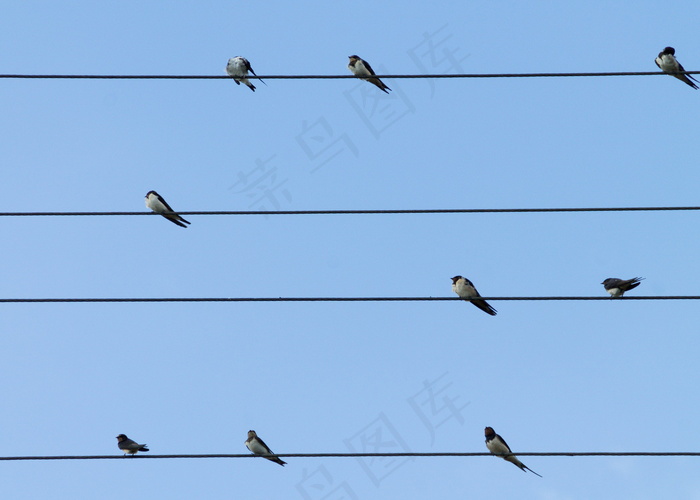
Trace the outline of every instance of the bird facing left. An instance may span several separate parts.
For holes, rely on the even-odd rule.
[[[125,455],[128,454],[134,456],[138,451],[147,452],[149,451],[146,444],[140,444],[130,439],[124,434],[120,434],[116,437],[118,441],[118,448],[123,451]]]
[[[152,210],[152,211],[161,215],[175,224],[181,227],[187,228],[186,224],[190,224],[190,222],[186,220],[178,214],[173,211],[164,198],[160,196],[157,192],[152,190],[148,192],[145,198],[145,205]]]
[[[246,447],[253,453],[261,456],[282,466],[287,464],[274,454],[261,438],[259,438],[254,430],[249,430],[247,439],[245,442]]]

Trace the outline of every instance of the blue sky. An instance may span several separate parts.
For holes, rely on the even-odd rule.
[[[3,304],[0,316],[3,377],[0,456],[118,454],[115,437],[119,432],[149,445],[152,454],[245,453],[246,432],[252,428],[278,453],[373,451],[485,452],[483,427],[492,425],[516,451],[698,451],[696,379],[698,308],[690,301],[497,302],[498,316],[490,317],[468,303],[450,302],[342,303]],[[0,211],[143,211],[146,191],[158,190],[176,210],[275,210],[649,206],[697,206],[697,124],[699,92],[667,76],[605,78],[389,80],[390,97],[365,82],[350,80],[269,80],[254,93],[228,80],[3,80],[0,152],[6,172],[0,187]],[[4,260],[0,266],[0,297],[190,297],[451,296],[450,276],[465,274],[484,296],[604,295],[603,278],[645,276],[635,295],[694,295],[698,293],[696,213],[637,213],[288,216],[187,216],[192,224],[186,231],[159,217],[2,218]],[[346,74],[347,55],[359,54],[379,73],[453,73],[655,71],[654,57],[669,44],[688,71],[700,69],[697,2],[564,2],[452,2],[406,5],[361,1],[349,3],[281,2],[6,2],[0,10],[1,73],[222,75],[229,56],[245,55],[258,74]],[[263,460],[232,459],[3,462],[0,483],[6,498],[281,498],[312,500],[447,497],[553,499],[700,497],[695,458],[522,458],[542,479],[493,457],[398,460],[289,458],[285,469]]]

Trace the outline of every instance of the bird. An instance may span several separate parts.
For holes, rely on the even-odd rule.
[[[618,298],[623,296],[625,292],[636,288],[644,278],[640,277],[635,277],[635,278],[624,280],[616,278],[607,278],[600,284],[604,285],[605,290],[611,295],[611,298]]]
[[[351,55],[349,58],[349,62],[348,67],[353,74],[361,79],[369,82],[373,84],[383,91],[388,94],[391,89],[378,78],[374,77],[375,73],[370,64],[356,55]]]
[[[451,278],[452,280],[452,289],[459,297],[471,302],[471,303],[488,314],[494,316],[498,313],[492,306],[482,299],[476,299],[477,297],[481,297],[479,293],[475,288],[472,282],[460,275],[458,275]]]
[[[254,430],[248,430],[248,438],[245,442],[246,447],[255,455],[259,455],[282,466],[287,464],[274,454],[261,438],[259,438]]]
[[[237,85],[240,85],[241,81],[253,91],[257,88],[247,79],[248,71],[257,77],[251,66],[249,61],[245,58],[240,56],[237,56],[229,59],[226,68],[227,74],[233,78]],[[260,82],[264,82],[260,78]]]
[[[513,455],[511,450],[505,441],[500,435],[496,434],[493,428],[487,426],[485,429],[486,445],[490,452],[494,454],[503,455],[502,457],[507,461],[511,462],[522,470],[531,472],[539,477],[543,477],[526,466],[514,455]],[[503,454],[510,453],[510,455],[505,455]]]
[[[155,191],[149,191],[145,197],[145,202],[146,206],[156,213],[160,214],[167,219],[179,226],[186,228],[188,227],[184,224],[190,224],[190,222],[181,217],[179,214],[175,213],[165,200]],[[163,213],[165,212],[173,212],[171,213]]]
[[[698,85],[691,80],[699,81],[690,75],[682,74],[685,70],[675,57],[675,49],[672,47],[665,47],[663,51],[661,51],[655,60],[656,64],[661,70],[682,81],[694,89],[699,89]]]
[[[149,451],[145,444],[140,444],[130,439],[124,434],[120,434],[116,437],[118,441],[118,448],[123,451],[126,456],[126,454],[135,455],[138,451],[147,452]]]

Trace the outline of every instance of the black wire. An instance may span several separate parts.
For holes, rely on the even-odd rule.
[[[650,211],[695,211],[700,210],[700,206],[668,206],[664,207],[611,207],[567,208],[524,208],[502,209],[386,209],[314,210],[248,211],[178,211],[177,214],[184,215],[358,215],[381,214],[448,214],[471,213],[556,213],[579,212],[627,212]],[[0,212],[0,216],[9,217],[17,216],[21,217],[42,216],[124,216],[163,215],[158,213],[141,211],[135,212],[114,212]]]
[[[643,72],[588,72],[566,73],[505,73],[483,74],[409,74],[387,75],[374,75],[378,78],[393,79],[443,79],[466,78],[521,78],[544,77],[596,77],[619,76],[642,76],[665,75],[670,74],[660,71],[647,71]],[[193,75],[58,75],[0,74],[0,78],[13,79],[181,79],[185,80],[204,79],[231,79],[231,76]],[[250,76],[249,79],[264,79],[268,80],[285,79],[356,79],[356,75],[263,75],[259,76]],[[700,71],[686,71],[676,74],[698,74]]]
[[[418,301],[461,301],[466,300],[459,297],[277,297],[279,298],[269,297],[259,298],[246,297],[242,298],[10,298],[0,299],[0,303],[108,303],[141,302],[149,303],[156,302],[395,302]],[[607,296],[594,297],[588,296],[549,296],[547,297],[480,297],[481,300],[496,301],[615,301],[622,300],[626,301],[635,300],[699,300],[700,296],[626,296],[613,299]]]
[[[16,456],[0,457],[0,461],[56,460],[77,460],[124,459],[128,460],[137,459],[211,458],[265,458],[264,456],[248,454],[173,454],[171,455],[141,455],[135,456],[113,455],[54,456]],[[406,453],[314,453],[276,454],[276,456],[284,458],[347,458],[370,457],[457,457],[505,456],[509,454],[492,454],[488,452],[432,452],[428,453],[416,452],[408,452]],[[515,455],[522,456],[578,457],[595,456],[645,456],[649,457],[678,456],[700,456],[700,452],[514,452]]]

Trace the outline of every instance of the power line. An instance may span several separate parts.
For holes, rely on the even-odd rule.
[[[173,454],[169,455],[141,455],[128,457],[121,455],[89,455],[67,456],[16,456],[0,457],[0,461],[81,460],[146,459],[169,459],[182,458],[186,459],[209,458],[265,458],[264,456],[248,454]],[[493,454],[489,452],[409,452],[405,453],[312,453],[274,454],[282,458],[350,458],[373,457],[472,457],[491,456],[502,457],[508,454]],[[684,456],[700,456],[700,452],[514,452],[515,455],[522,456],[576,457],[621,456],[671,457]]]
[[[587,72],[565,73],[500,73],[478,74],[412,74],[374,75],[378,78],[393,79],[448,79],[487,78],[527,78],[566,77],[598,77],[621,76],[653,76],[670,74],[660,71],[646,71],[642,72]],[[11,79],[119,79],[184,80],[231,79],[231,76],[209,75],[84,75],[0,74],[0,78]],[[295,79],[299,80],[318,79],[357,79],[355,75],[264,75],[248,78],[269,80],[282,79]],[[677,74],[699,74],[700,71],[686,71]]]
[[[580,212],[629,212],[652,211],[695,211],[700,210],[700,206],[662,206],[660,207],[593,207],[571,208],[541,208],[479,209],[360,209],[338,210],[290,210],[268,211],[178,211],[177,214],[184,215],[361,215],[384,214],[448,214],[471,213],[557,213]],[[105,212],[0,212],[0,216],[7,217],[33,217],[56,216],[125,216],[162,215],[157,213],[144,211],[132,212],[103,211]]]
[[[459,297],[276,297],[265,297],[207,298],[203,297],[197,298],[191,298],[4,298],[0,298],[0,303],[122,303],[126,302],[143,303],[166,302],[394,302],[427,301],[462,301],[466,300]],[[544,296],[542,297],[480,297],[481,300],[496,301],[613,301],[648,300],[699,300],[700,296],[626,296],[614,299],[607,296]]]

